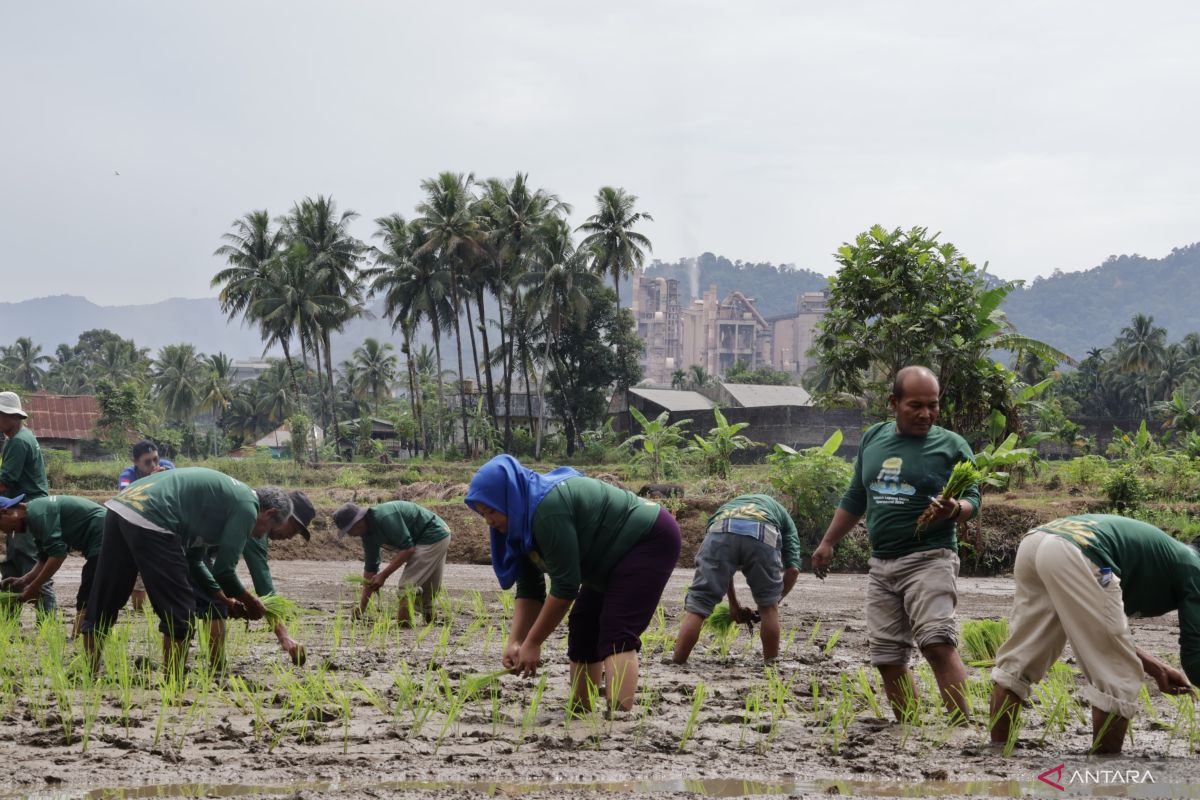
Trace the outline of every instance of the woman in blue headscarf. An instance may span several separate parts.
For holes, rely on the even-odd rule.
[[[541,646],[571,609],[568,624],[568,653],[573,700],[580,708],[589,708],[587,680],[598,685],[603,674],[611,707],[630,710],[637,689],[639,640],[651,619],[680,553],[681,539],[677,522],[666,510],[629,492],[563,467],[546,474],[527,469],[510,455],[499,455],[483,465],[472,479],[465,502],[489,524],[492,564],[502,589],[516,585],[516,606],[502,664],[523,675],[534,675],[541,659]],[[549,597],[544,576],[550,578]]]

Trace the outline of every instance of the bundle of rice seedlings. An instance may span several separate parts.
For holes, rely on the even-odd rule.
[[[941,493],[942,498],[946,500],[956,500],[961,498],[964,493],[981,480],[983,474],[969,461],[962,461],[955,465],[947,482]],[[931,503],[918,519],[917,526],[918,533],[926,528],[933,519],[935,508]]]
[[[300,610],[299,606],[293,601],[276,593],[271,593],[260,598],[266,610],[266,618],[269,624],[273,625],[282,622],[286,624],[299,616]]]
[[[366,580],[360,575],[349,574],[349,575],[344,576],[344,581],[350,585],[361,586],[365,584]]]
[[[13,606],[17,605],[20,596],[20,592],[15,592],[4,590],[0,590],[0,606]]]
[[[711,615],[706,618],[703,627],[709,630],[716,635],[721,635],[729,632],[732,628],[736,627],[736,623],[732,616],[731,609],[726,601],[722,601],[714,609]]]
[[[967,658],[968,665],[975,667],[994,667],[996,652],[1008,637],[1008,622],[1006,618],[963,621],[961,629],[962,648]]]

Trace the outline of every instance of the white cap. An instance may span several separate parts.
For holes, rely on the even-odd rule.
[[[10,414],[19,416],[26,419],[29,415],[23,411],[19,396],[13,392],[0,392],[0,414]]]

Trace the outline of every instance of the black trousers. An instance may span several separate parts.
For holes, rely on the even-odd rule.
[[[195,615],[195,603],[182,542],[179,536],[137,526],[110,509],[106,516],[103,541],[86,611],[85,631],[107,632],[130,597],[137,575],[141,574],[151,604],[160,621],[159,630],[165,635],[180,641],[190,639]]]

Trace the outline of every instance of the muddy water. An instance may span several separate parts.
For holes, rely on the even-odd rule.
[[[408,716],[386,713],[367,701],[364,689],[394,702],[396,673],[402,663],[418,674],[434,659],[436,632],[418,642],[416,632],[404,629],[372,643],[363,632],[332,650],[331,611],[354,594],[341,578],[360,569],[357,563],[289,561],[275,564],[279,590],[318,612],[305,618],[299,637],[309,645],[310,665],[326,665],[330,679],[354,695],[353,715],[345,724],[328,702],[316,721],[303,725],[279,722],[266,735],[238,705],[218,697],[201,711],[186,708],[161,714],[152,691],[126,727],[107,706],[85,754],[78,742],[68,744],[53,720],[42,725],[27,698],[17,698],[0,721],[0,750],[7,768],[0,779],[0,796],[76,797],[236,796],[337,797],[522,795],[559,796],[566,791],[633,798],[679,793],[718,797],[853,794],[878,797],[957,796],[1197,796],[1200,769],[1184,743],[1167,729],[1171,709],[1155,694],[1156,720],[1143,714],[1121,759],[1087,759],[1088,731],[1078,719],[1045,741],[1035,724],[1023,734],[1021,746],[1007,759],[986,746],[982,721],[962,729],[908,730],[868,712],[858,714],[836,742],[813,715],[807,694],[814,678],[824,691],[866,664],[862,576],[835,576],[822,583],[806,575],[782,606],[786,637],[793,636],[779,663],[779,677],[791,687],[792,705],[779,719],[746,715],[747,698],[766,684],[755,641],[741,634],[725,657],[702,645],[685,668],[665,664],[659,651],[643,660],[643,687],[654,703],[611,721],[568,720],[563,710],[566,675],[563,637],[555,635],[543,650],[549,682],[537,716],[523,720],[536,681],[505,677],[494,699],[471,704],[449,726],[436,714],[419,730]],[[272,688],[285,668],[268,632],[236,626],[231,635],[231,667],[254,688],[268,718],[277,720],[284,701]],[[466,616],[453,622],[449,648],[435,659],[453,677],[497,668],[501,637],[468,636]],[[960,616],[967,618],[1008,614],[1012,581],[997,578],[961,580]],[[457,595],[475,589],[500,613],[490,569],[455,565],[447,568],[447,586]],[[1152,652],[1175,655],[1177,631],[1174,616],[1133,622],[1138,643]],[[688,573],[678,570],[664,596],[668,627],[673,634]],[[709,689],[693,735],[681,752],[679,744],[697,682]],[[59,596],[73,597],[79,565],[72,559],[60,574]],[[1038,775],[1063,763],[1064,792],[1037,781]],[[1154,784],[1134,784],[1112,778],[1149,770]],[[831,633],[840,630],[836,646],[824,652]]]

